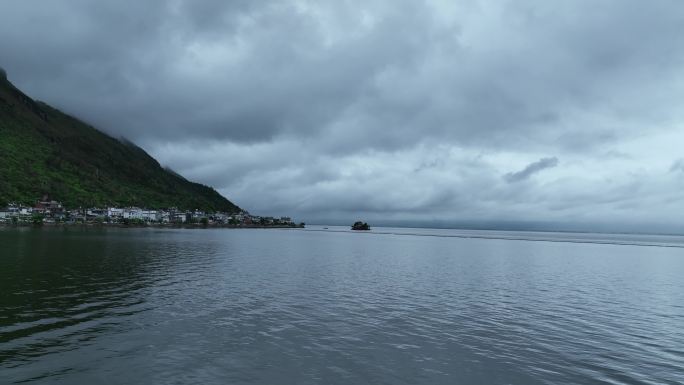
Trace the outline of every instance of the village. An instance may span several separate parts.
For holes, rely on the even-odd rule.
[[[295,224],[290,217],[276,217],[252,215],[245,211],[234,213],[179,210],[174,208],[164,209],[151,209],[135,207],[73,208],[65,208],[60,201],[48,200],[42,200],[31,206],[12,203],[4,207],[0,207],[0,225],[66,225],[75,224],[129,226],[145,226],[208,227],[304,227],[303,223]]]

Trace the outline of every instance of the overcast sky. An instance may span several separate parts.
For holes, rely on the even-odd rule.
[[[492,220],[684,224],[684,1],[594,0],[437,1],[369,0],[362,1],[138,0],[4,0],[0,2],[0,65],[7,70],[10,80],[32,96],[79,117],[116,137],[123,136],[137,143],[161,162],[192,180],[208,184],[253,213],[291,215],[301,220],[366,219],[449,221]]]

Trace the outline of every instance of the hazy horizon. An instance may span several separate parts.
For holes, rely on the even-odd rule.
[[[552,232],[585,233],[626,234],[661,235],[672,235],[679,236],[684,235],[684,226],[676,224],[649,223],[619,224],[611,222],[586,222],[582,223],[568,222],[501,221],[453,221],[423,220],[419,221],[401,220],[386,220],[380,219],[367,221],[372,228],[401,228],[471,230],[494,231],[527,232]],[[333,220],[313,218],[310,222],[306,222],[307,226],[341,226],[347,228],[356,220],[360,220],[365,218],[349,218]]]
[[[192,180],[213,186],[231,201],[255,214],[286,215],[308,223],[347,224],[355,218],[378,224],[424,224],[420,227],[469,225],[684,234],[684,129],[684,112],[677,103],[684,95],[684,52],[680,40],[684,27],[684,4],[674,1],[649,3],[633,0],[547,2],[536,0],[510,2],[448,1],[269,1],[165,0],[96,3],[80,0],[43,2],[11,0],[0,2],[0,65],[20,89],[115,136],[129,138],[169,168]]]

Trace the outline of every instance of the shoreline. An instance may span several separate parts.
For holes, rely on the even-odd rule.
[[[151,228],[174,229],[217,229],[221,228],[228,229],[301,229],[306,227],[299,225],[245,225],[215,224],[153,224],[155,223],[138,225],[134,224],[108,223],[44,223],[40,224],[28,223],[0,223],[0,227],[31,228],[40,228],[47,227],[51,228],[68,227],[108,228]]]

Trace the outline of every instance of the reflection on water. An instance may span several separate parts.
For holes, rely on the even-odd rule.
[[[684,249],[643,245],[682,245],[681,238],[652,239],[624,236],[473,232],[471,239],[456,231],[376,229],[376,234],[327,231],[294,230],[4,229],[0,229],[0,382],[66,384],[169,384],[173,383],[304,384],[442,384],[575,384],[579,383],[642,384],[684,383]],[[534,242],[493,238],[541,239],[553,242]],[[605,240],[642,246],[602,244]]]

